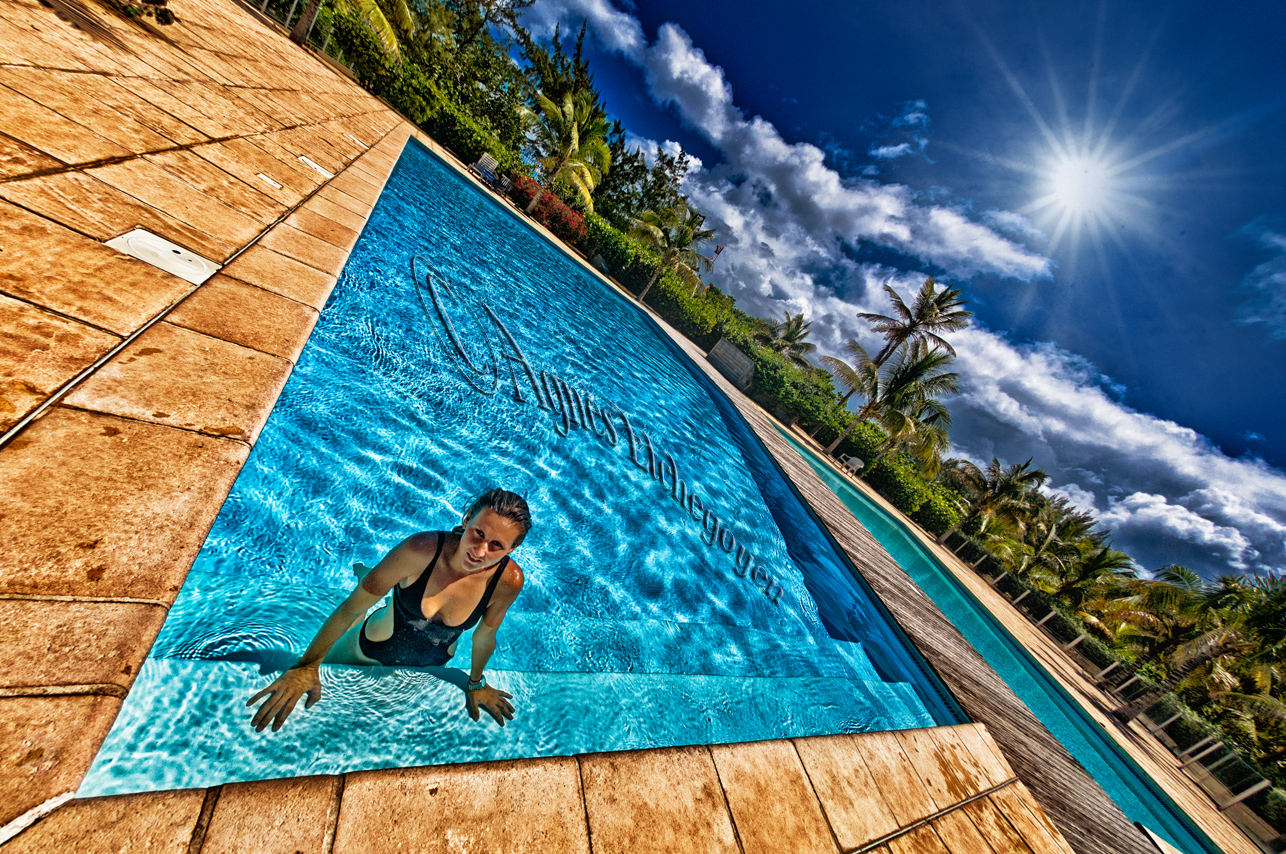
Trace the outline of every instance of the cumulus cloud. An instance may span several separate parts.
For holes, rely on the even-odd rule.
[[[1252,270],[1243,281],[1243,287],[1252,294],[1238,309],[1239,321],[1248,324],[1265,324],[1271,338],[1279,339],[1286,338],[1286,236],[1279,222],[1274,228],[1261,220],[1250,224],[1241,230],[1242,235],[1258,243],[1260,247],[1272,253],[1272,257]]]
[[[958,210],[919,202],[904,185],[843,177],[824,164],[825,152],[809,143],[787,143],[770,123],[739,111],[729,82],[679,26],[663,25],[649,45],[635,19],[600,0],[565,0],[537,5],[549,30],[555,21],[578,25],[584,17],[596,39],[640,66],[654,99],[670,106],[722,154],[723,163],[689,173],[685,188],[725,247],[714,268],[714,282],[749,311],[766,317],[801,311],[811,321],[819,351],[843,358],[843,342],[854,337],[870,348],[879,346],[857,311],[888,311],[879,286],[889,282],[905,297],[912,295],[925,276],[872,263],[858,248],[873,243],[962,279],[986,272],[1025,281],[1050,275],[1050,262],[1022,244],[1043,244],[1044,236],[1021,215],[989,210],[976,222]],[[994,455],[1009,463],[1029,458],[1051,475],[1050,488],[1084,509],[1096,511],[1113,530],[1114,544],[1146,568],[1178,561],[1208,575],[1232,571],[1281,571],[1286,568],[1286,476],[1257,459],[1231,459],[1194,430],[1124,406],[1120,388],[1085,359],[1048,343],[1018,344],[977,325],[954,336],[962,391],[952,400],[954,453],[986,463]],[[1280,231],[1262,231],[1265,246],[1279,250],[1279,257],[1257,270],[1259,291],[1281,294]],[[900,112],[913,129],[920,108]]]

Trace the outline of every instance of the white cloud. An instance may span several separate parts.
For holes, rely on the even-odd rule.
[[[881,146],[870,149],[869,154],[874,157],[884,159],[893,159],[913,153],[913,149],[910,143],[904,142],[896,145],[886,146]]]
[[[650,46],[633,18],[593,0],[564,0],[538,6],[551,29],[554,19],[577,25],[586,16],[593,36],[641,66],[654,98],[671,105],[724,156],[723,164],[690,174],[684,187],[726,248],[715,264],[714,281],[746,310],[763,316],[802,311],[811,321],[820,352],[843,357],[843,342],[852,336],[870,347],[878,345],[857,311],[888,311],[879,286],[888,281],[906,297],[923,281],[924,273],[903,273],[854,259],[859,241],[891,247],[965,278],[984,271],[1027,281],[1049,275],[1049,261],[1014,241],[1043,241],[1043,236],[1022,216],[1006,211],[986,211],[981,224],[950,208],[919,204],[905,186],[844,178],[824,164],[824,151],[812,145],[786,142],[768,121],[744,117],[723,74],[677,25],[663,25]],[[1147,568],[1178,561],[1207,574],[1237,570],[1286,571],[1286,475],[1257,459],[1230,459],[1196,431],[1122,405],[1118,388],[1085,359],[1050,344],[1016,344],[997,333],[978,326],[953,335],[963,388],[949,403],[955,422],[952,433],[957,453],[985,463],[996,455],[1006,462],[1033,461],[1050,474],[1051,490],[1068,496],[1078,507],[1100,511],[1114,529],[1114,544]],[[1281,281],[1270,261],[1256,281],[1281,290]],[[906,122],[925,121],[927,106],[902,111]]]
[[[1273,253],[1271,258],[1253,269],[1243,281],[1243,287],[1251,292],[1251,297],[1238,308],[1239,321],[1248,324],[1263,324],[1267,327],[1270,337],[1279,339],[1286,338],[1286,235],[1258,221],[1242,228],[1242,234],[1254,240],[1263,248]]]

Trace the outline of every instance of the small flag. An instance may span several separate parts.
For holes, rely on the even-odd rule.
[[[716,249],[714,255],[716,257],[723,251],[724,247],[720,246],[716,246]]]

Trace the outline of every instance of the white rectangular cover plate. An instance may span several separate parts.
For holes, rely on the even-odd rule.
[[[318,164],[307,157],[302,155],[298,158],[304,163],[324,176],[329,180],[336,176]]]
[[[264,173],[257,173],[257,177],[277,189],[282,189],[283,185]]]
[[[220,269],[220,265],[144,229],[138,228],[105,242],[107,246],[143,261],[194,284],[202,284]]]

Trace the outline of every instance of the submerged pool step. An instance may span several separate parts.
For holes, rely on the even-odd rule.
[[[881,681],[859,644],[806,634],[807,627],[795,624],[765,630],[757,627],[662,620],[606,620],[516,611],[507,616],[491,666],[502,669],[555,672],[652,672],[722,676],[772,677],[781,674]],[[346,594],[341,590],[193,572],[152,650],[152,658],[251,661],[285,667],[309,644],[311,635]],[[278,593],[288,587],[293,598],[288,600]],[[289,612],[282,610],[281,601],[292,601]],[[470,641],[467,634],[460,641],[466,652]]]
[[[517,717],[502,729],[488,720],[476,723],[467,718],[462,690],[427,673],[339,666],[323,668],[323,701],[305,712],[301,704],[281,733],[254,733],[245,700],[270,681],[253,664],[149,659],[143,666],[128,703],[80,789],[81,797],[140,791],[208,786],[242,780],[348,772],[355,770],[710,743],[932,726],[928,714],[913,707],[914,695],[904,686],[824,678],[760,678],[655,674],[490,672],[489,682],[513,694]],[[183,762],[157,762],[157,756],[184,756]]]

